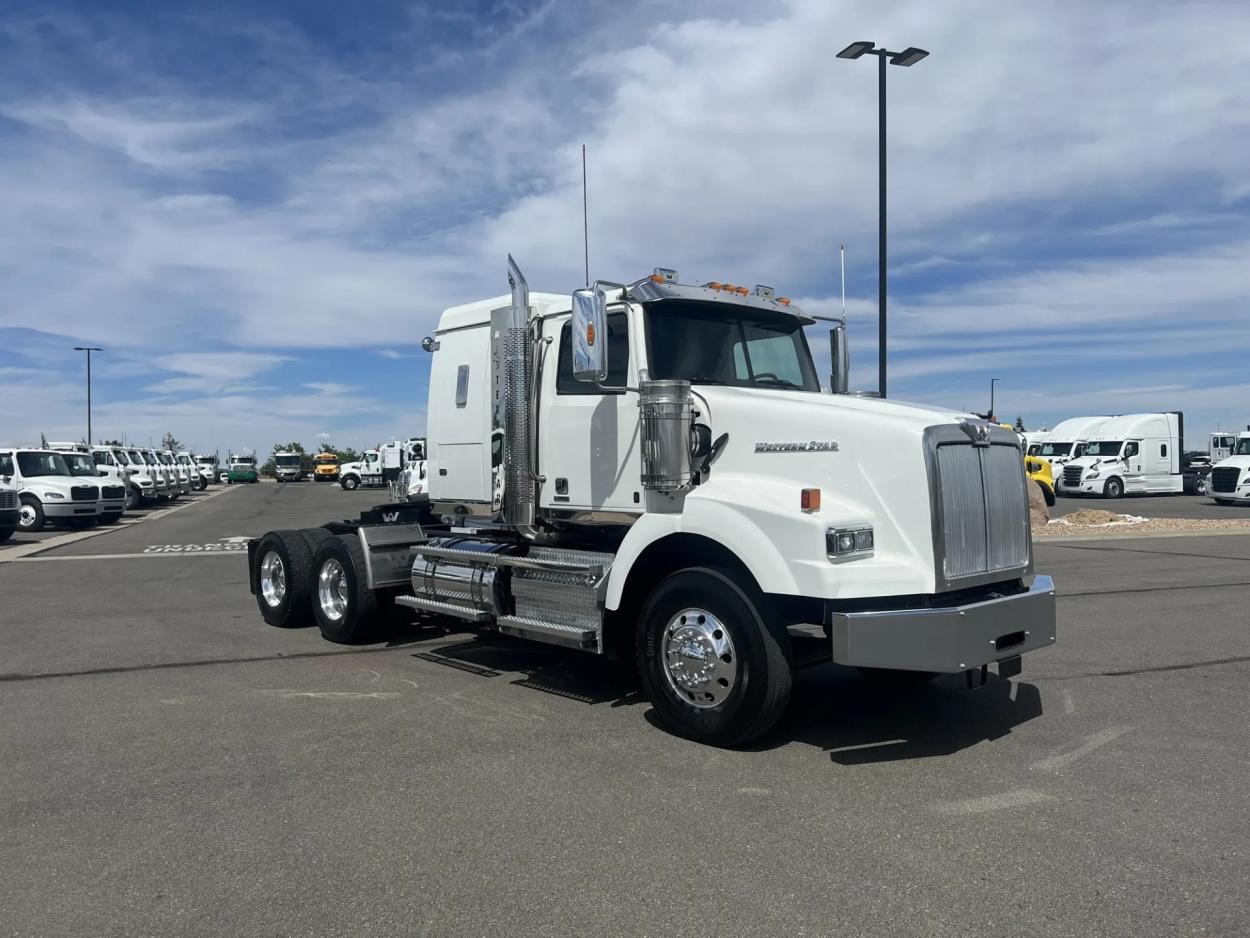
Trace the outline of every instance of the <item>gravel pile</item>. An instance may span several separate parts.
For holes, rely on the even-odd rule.
[[[1081,509],[1043,526],[1033,526],[1034,539],[1060,539],[1067,537],[1098,535],[1106,537],[1163,535],[1169,533],[1232,530],[1250,533],[1250,519],[1194,519],[1168,518],[1152,519],[1095,509]]]

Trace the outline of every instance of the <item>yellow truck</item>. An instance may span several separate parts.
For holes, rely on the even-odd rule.
[[[1041,488],[1047,507],[1053,507],[1056,499],[1056,490],[1050,461],[1044,458],[1028,455],[1028,445],[1022,433],[1016,431],[1022,450],[1026,475]],[[1015,430],[1011,424],[997,424],[1001,427]]]
[[[314,469],[313,476],[315,481],[320,482],[328,481],[335,482],[339,480],[339,458],[335,453],[322,453],[314,455]]]

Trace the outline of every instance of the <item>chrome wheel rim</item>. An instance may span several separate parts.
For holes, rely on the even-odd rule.
[[[270,608],[278,608],[285,599],[287,588],[285,568],[281,558],[275,550],[267,552],[261,562],[259,579],[263,599]]]
[[[344,569],[337,559],[330,558],[322,565],[318,578],[318,602],[323,613],[330,621],[339,621],[344,617],[348,601],[348,592]]]
[[[19,509],[19,527],[26,529],[32,527],[36,521],[36,513],[34,507],[28,504],[22,503]]]
[[[728,631],[720,620],[708,610],[689,607],[676,614],[665,626],[661,651],[665,676],[671,689],[681,699],[699,709],[714,707],[724,702],[736,686],[739,670],[737,655]]]

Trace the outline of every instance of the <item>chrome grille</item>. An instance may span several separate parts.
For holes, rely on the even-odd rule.
[[[935,450],[941,526],[938,534],[943,578],[953,587],[965,585],[958,581],[1010,573],[1022,574],[1030,562],[1029,517],[1023,465],[1019,449],[1013,445],[974,446],[970,443],[943,443]]]
[[[1082,474],[1082,467],[1078,466],[1066,466],[1064,469],[1063,479],[1065,486],[1075,487],[1080,485]]]
[[[1231,492],[1235,491],[1241,470],[1239,467],[1215,467],[1211,473],[1211,483],[1210,487],[1212,491]]]
[[[9,490],[2,490],[0,493],[0,510],[16,510],[18,501],[16,492]]]

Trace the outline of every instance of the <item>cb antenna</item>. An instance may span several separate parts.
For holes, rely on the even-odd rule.
[[[582,144],[583,202],[584,244],[585,279],[585,284],[588,289],[590,285],[589,274],[588,239],[588,214],[587,191],[586,160],[586,145]]]

